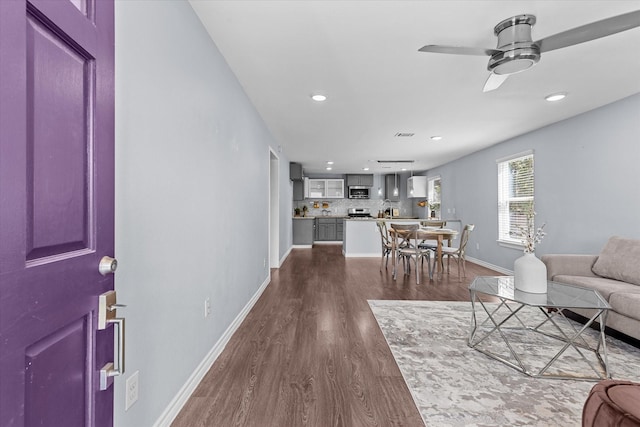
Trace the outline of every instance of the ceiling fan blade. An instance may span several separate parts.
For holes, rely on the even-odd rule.
[[[501,86],[508,77],[508,74],[499,74],[491,73],[488,78],[484,85],[483,92],[486,92],[494,90]]]
[[[624,31],[640,26],[640,10],[638,10],[591,23],[562,32],[539,40],[535,42],[539,47],[541,52],[546,52],[578,44]]]
[[[473,47],[448,46],[440,45],[426,45],[419,49],[420,52],[435,53],[455,54],[464,55],[487,56],[491,56],[496,53],[501,52],[498,50]]]

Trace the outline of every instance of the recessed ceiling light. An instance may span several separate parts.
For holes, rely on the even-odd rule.
[[[329,165],[333,165],[335,163],[332,161],[327,161],[328,166]]]
[[[403,171],[404,171],[408,170],[405,168],[400,169]]]
[[[327,168],[326,166],[326,170],[332,170],[332,167],[328,166]]]
[[[545,99],[546,100],[550,102],[553,102],[561,100],[565,98],[567,94],[566,92],[559,92],[561,93],[557,93],[546,96]]]
[[[440,136],[431,136],[430,139],[436,141],[440,140],[444,137]]]
[[[312,95],[311,97],[314,101],[321,102],[326,100],[328,98],[324,95],[320,94],[314,94],[316,95]]]
[[[368,171],[370,169],[367,167],[361,168],[365,171]]]

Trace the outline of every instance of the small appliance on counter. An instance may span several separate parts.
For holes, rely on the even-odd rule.
[[[398,208],[387,208],[382,213],[382,217],[396,217],[400,216],[400,209]]]

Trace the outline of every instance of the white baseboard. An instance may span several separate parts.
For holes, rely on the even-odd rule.
[[[466,256],[466,260],[473,263],[499,272],[508,275],[513,275],[513,271],[511,270],[506,269],[502,267],[491,264],[481,260]]]
[[[271,278],[270,274],[260,287],[216,343],[201,362],[196,368],[189,378],[153,425],[155,427],[168,427],[175,419],[197,386],[222,352],[232,336],[246,317],[270,282]]]
[[[290,253],[292,249],[292,247],[289,247],[289,248],[286,252],[281,258],[279,261],[279,267],[277,268],[281,267],[284,262]]]

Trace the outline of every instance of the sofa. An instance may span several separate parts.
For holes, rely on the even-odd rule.
[[[606,326],[633,338],[640,340],[640,240],[614,236],[609,239],[599,255],[555,254],[542,255],[541,259],[546,265],[548,279],[555,282],[570,284],[595,289],[607,300],[611,308],[607,316]],[[592,314],[588,310],[572,309],[577,314],[590,318]]]

